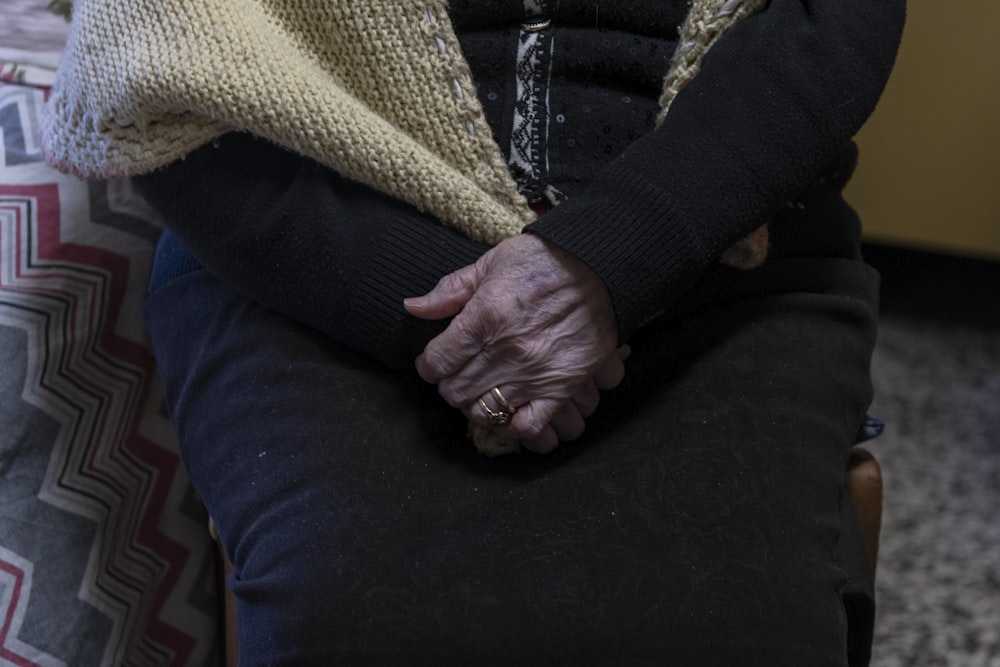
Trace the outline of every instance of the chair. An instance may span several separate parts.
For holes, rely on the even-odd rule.
[[[864,537],[865,547],[871,563],[873,574],[876,568],[879,548],[882,512],[883,486],[881,468],[876,458],[864,448],[856,446],[851,451],[848,463],[847,488],[860,517]]]

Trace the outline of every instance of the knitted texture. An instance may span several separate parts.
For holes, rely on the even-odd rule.
[[[519,232],[533,215],[516,189],[475,96],[470,75],[449,22],[444,1],[386,0],[355,2],[256,0],[84,0],[76,2],[66,58],[60,70],[44,128],[46,157],[58,168],[91,177],[142,173],[176,160],[225,131],[244,130],[263,136],[442,218],[477,240],[491,244]]]
[[[659,100],[661,109],[657,123],[662,123],[673,101],[682,88],[694,78],[700,70],[703,57],[723,34],[738,22],[761,9],[767,4],[768,0],[693,0],[690,10],[681,29],[678,44],[671,61],[671,67],[664,79],[663,91]]]
[[[518,190],[487,122],[448,15],[446,0],[147,0],[75,0],[69,39],[43,125],[43,149],[48,161],[59,169],[89,178],[141,174],[173,162],[223,133],[238,130],[261,136],[431,214],[476,240],[491,245],[520,232],[535,216]],[[766,0],[693,0],[670,71],[665,75],[660,121],[681,88],[697,74],[704,55],[728,28],[763,5]],[[767,254],[765,229],[726,254],[735,266],[754,266]],[[491,456],[515,450],[518,445],[498,439],[492,431],[472,424],[469,431],[479,450]]]
[[[47,160],[59,169],[90,178],[143,173],[172,162],[224,132],[241,129],[262,136],[432,214],[476,240],[492,244],[519,232],[534,217],[509,173],[480,106],[471,77],[448,17],[446,0],[392,0],[337,2],[326,0],[76,0],[69,40],[46,115],[43,143]],[[663,114],[681,87],[697,73],[702,56],[728,27],[762,5],[764,0],[695,0],[681,31],[681,43],[664,83]]]

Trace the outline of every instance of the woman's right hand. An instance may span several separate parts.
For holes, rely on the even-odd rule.
[[[622,345],[600,366],[594,376],[582,386],[578,392],[560,406],[550,421],[536,437],[522,440],[520,444],[530,451],[541,453],[550,452],[563,442],[570,442],[579,438],[585,432],[585,422],[597,409],[600,399],[600,389],[610,390],[616,387],[624,377],[624,364],[631,352],[629,345]],[[469,418],[479,421],[476,417]]]
[[[593,412],[591,382],[600,390],[617,386],[625,373],[621,357],[616,351],[617,331],[610,297],[600,278],[579,260],[531,234],[523,234],[498,244],[473,264],[444,277],[429,294],[405,301],[409,314],[429,320],[455,316],[444,332],[429,343],[415,363],[424,380],[436,384],[443,398],[478,423],[490,426],[502,437],[528,443],[541,450],[554,448],[556,425],[565,436],[579,435],[575,397],[586,414]],[[490,412],[501,412],[493,391],[497,386],[516,411],[510,411],[509,422],[490,424]]]

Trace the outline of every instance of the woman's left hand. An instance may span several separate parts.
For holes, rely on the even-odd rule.
[[[499,243],[474,263],[442,278],[429,294],[405,300],[408,313],[427,320],[455,316],[445,331],[430,342],[416,361],[416,368],[424,380],[438,384],[439,392],[450,405],[474,415],[480,399],[489,396],[493,387],[500,387],[510,405],[523,407],[513,414],[510,423],[497,429],[504,437],[530,442],[536,441],[564,405],[596,378],[600,389],[612,388],[620,382],[625,372],[617,349],[617,331],[610,298],[600,278],[576,258],[531,234],[522,234]]]

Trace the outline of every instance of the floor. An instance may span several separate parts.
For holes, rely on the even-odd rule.
[[[873,663],[874,667],[1000,667],[1000,478],[1000,262],[971,261],[897,249],[872,247],[866,256],[883,274],[881,329],[872,369],[877,396],[871,411],[887,421],[887,432],[870,446],[882,463],[885,481],[885,505],[877,585],[879,605]]]

